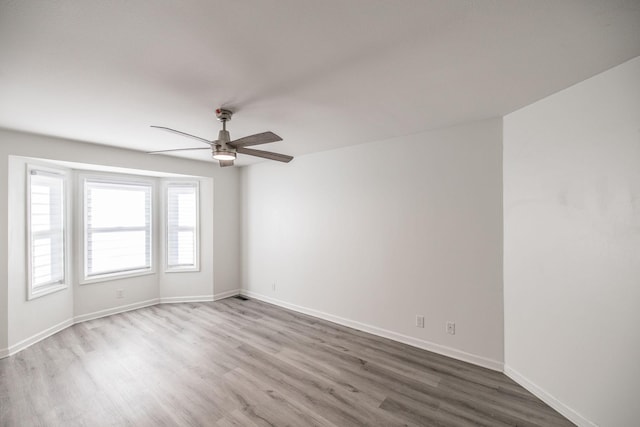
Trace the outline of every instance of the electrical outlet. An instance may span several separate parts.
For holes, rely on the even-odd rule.
[[[124,297],[124,290],[122,289],[117,289],[116,292],[116,298],[120,299]]]
[[[447,322],[446,323],[446,329],[447,333],[451,335],[455,335],[455,322],[449,321]]]
[[[416,327],[420,328],[424,328],[424,316],[422,315],[416,315]]]

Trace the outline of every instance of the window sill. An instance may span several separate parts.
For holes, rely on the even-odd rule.
[[[35,290],[31,290],[26,298],[30,301],[46,295],[52,294],[61,290],[67,289],[67,284],[55,284],[57,285],[43,286],[42,288]]]
[[[187,267],[183,268],[166,268],[163,273],[174,273],[193,272],[200,272],[200,268],[198,267]]]
[[[155,274],[155,270],[139,270],[123,273],[117,273],[107,274],[81,279],[79,283],[81,285],[86,285],[111,281],[130,278]]]

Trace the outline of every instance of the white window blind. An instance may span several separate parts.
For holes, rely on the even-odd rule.
[[[198,269],[198,184],[194,182],[188,183],[167,183],[167,270],[182,269]]]
[[[65,175],[30,168],[28,176],[28,214],[30,279],[30,296],[49,287],[64,284],[65,278]]]
[[[151,269],[151,198],[152,184],[116,182],[98,179],[85,179],[85,278],[89,279],[96,276],[122,274]]]

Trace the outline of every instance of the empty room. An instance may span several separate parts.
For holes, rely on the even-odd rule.
[[[274,0],[204,1],[0,0],[0,427],[51,426],[577,426],[628,427],[640,425],[640,8],[639,0],[400,0]]]

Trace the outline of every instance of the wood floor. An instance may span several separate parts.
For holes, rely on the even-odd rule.
[[[137,310],[75,325],[13,356],[0,360],[0,426],[6,426],[357,426],[567,426],[572,424],[503,374],[472,365],[253,300],[228,299],[211,303],[165,304]]]

